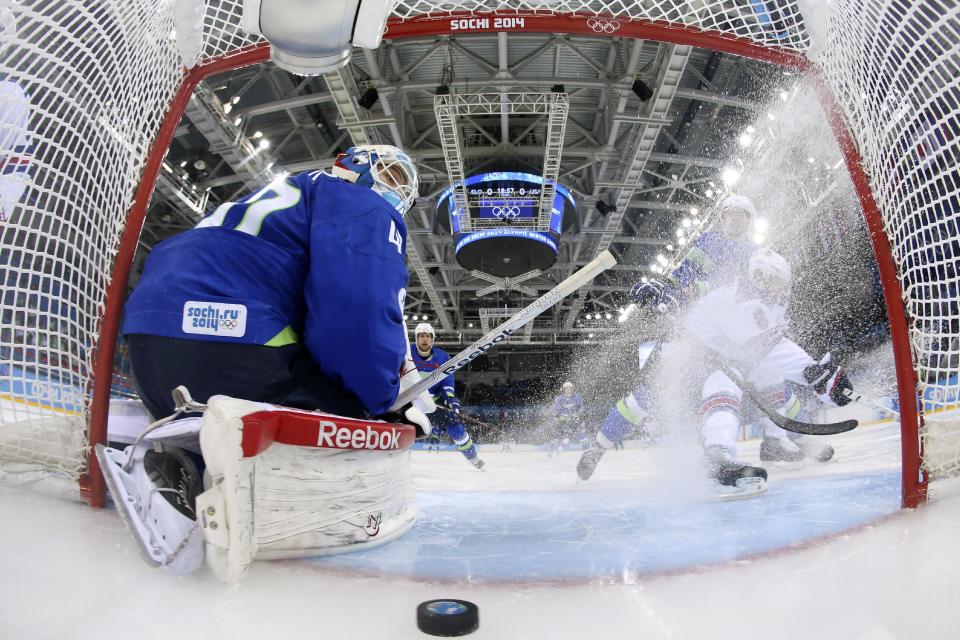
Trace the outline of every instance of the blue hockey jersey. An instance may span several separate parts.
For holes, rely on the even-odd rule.
[[[746,271],[749,258],[758,246],[747,240],[730,238],[719,232],[706,232],[696,239],[690,249],[685,259],[666,281],[674,290],[674,295],[678,295],[683,300],[693,301],[719,286],[733,281]]]
[[[420,372],[427,374],[431,374],[437,369],[450,360],[449,354],[441,348],[434,346],[431,353],[427,358],[423,358],[418,352],[415,344],[411,344],[410,349],[415,364]],[[435,400],[447,404],[456,400],[455,391],[454,375],[451,373],[436,384],[430,387],[429,391]]]
[[[575,393],[570,396],[562,394],[556,397],[554,406],[556,418],[574,418],[581,414],[584,408],[584,402],[581,395]]]
[[[374,191],[317,171],[277,181],[236,202],[223,203],[189,231],[158,244],[148,258],[143,275],[127,303],[123,333],[157,335],[185,339],[281,346],[302,341],[322,372],[356,395],[363,407],[374,415],[387,411],[399,392],[399,374],[406,351],[402,312],[408,274],[404,262],[406,231],[402,216]]]

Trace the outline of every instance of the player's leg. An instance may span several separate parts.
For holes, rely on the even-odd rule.
[[[746,464],[737,459],[737,438],[741,422],[740,406],[742,391],[723,373],[715,370],[705,381],[702,389],[700,413],[702,420],[701,433],[704,452],[704,459],[708,474],[721,485],[736,486],[738,479],[757,476],[766,479],[766,470]]]
[[[803,450],[789,437],[789,432],[776,425],[766,416],[762,416],[757,420],[764,433],[759,452],[760,461],[773,462],[779,461],[792,462],[801,460],[804,456]],[[796,418],[801,408],[800,400],[793,394],[792,387],[785,383],[761,390],[761,401],[768,407],[772,408],[785,417]]]
[[[484,462],[479,458],[477,449],[473,440],[461,422],[457,421],[447,425],[446,430],[448,435],[458,449],[470,463],[478,469],[484,467]]]
[[[214,394],[312,410],[320,410],[344,416],[361,417],[363,413],[354,397],[321,374],[301,344],[276,347],[258,345],[210,342],[134,334],[127,336],[131,366],[143,402],[156,420],[174,413],[171,391],[178,386],[186,386],[196,401],[205,402]]]
[[[600,459],[608,449],[613,448],[627,436],[637,430],[646,418],[652,407],[652,397],[646,385],[640,385],[630,394],[616,403],[610,410],[594,440],[583,453],[577,467],[578,477],[582,480],[588,480],[593,474]]]

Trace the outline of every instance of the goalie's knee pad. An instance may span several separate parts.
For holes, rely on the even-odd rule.
[[[413,426],[344,418],[216,396],[210,399],[199,438],[207,466],[208,489],[197,499],[197,511],[206,544],[206,562],[220,578],[236,582],[254,560],[324,555],[389,542],[412,527],[419,512],[408,455],[415,436]]]

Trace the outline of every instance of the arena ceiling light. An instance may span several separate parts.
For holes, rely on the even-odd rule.
[[[271,59],[279,67],[296,75],[313,76],[331,72],[348,64],[354,46],[375,49],[380,45],[388,17],[393,4],[392,0],[243,0],[242,28],[249,34],[263,36],[271,43]]]

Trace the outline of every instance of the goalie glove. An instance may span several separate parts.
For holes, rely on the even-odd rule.
[[[845,393],[854,391],[852,385],[842,369],[830,362],[830,356],[828,352],[820,362],[807,366],[804,370],[804,377],[817,393],[825,399],[830,400],[838,406],[844,406],[852,400]]]

